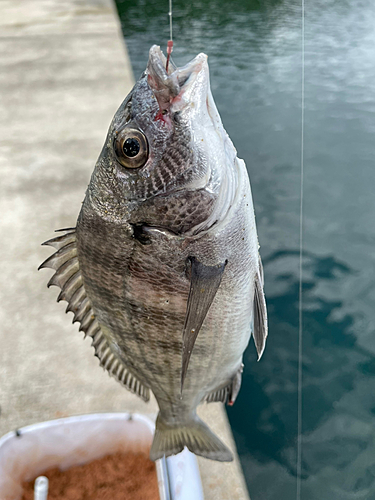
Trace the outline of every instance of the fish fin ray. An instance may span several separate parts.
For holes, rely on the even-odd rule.
[[[192,452],[197,455],[213,460],[228,462],[233,460],[233,455],[229,449],[209,428],[197,415],[190,421],[180,426],[172,426],[167,424],[161,417],[160,412],[157,419],[154,438],[150,452],[150,459],[154,461],[165,456],[175,455],[180,452],[186,447]]]
[[[227,386],[216,389],[211,392],[205,396],[204,400],[208,403],[213,402],[220,402],[225,403],[227,400],[229,392],[230,387],[229,383]]]
[[[181,383],[181,392],[182,390],[191,355],[195,342],[205,318],[217,292],[220,285],[223,273],[227,262],[213,266],[207,266],[199,262],[195,257],[191,257],[191,280],[186,312],[183,334],[182,362]]]
[[[255,278],[254,305],[254,320],[253,335],[254,341],[258,355],[258,362],[260,359],[265,349],[266,339],[268,335],[268,330],[267,311],[265,297],[263,289],[263,269],[260,261],[259,271]]]
[[[116,379],[119,383],[131,392],[137,395],[146,402],[148,402],[150,398],[150,391],[149,387],[145,386],[123,362],[112,348],[110,343],[103,332],[99,325],[92,337],[92,345],[95,350],[95,356],[98,357],[100,364],[108,373],[112,377]],[[94,321],[97,322],[96,318]]]
[[[204,401],[208,403],[213,402],[220,402],[224,403],[228,402],[231,407],[233,405],[236,399],[240,389],[241,385],[243,368],[245,366],[241,363],[240,367],[232,378],[230,382],[226,386],[222,386],[216,389],[205,396]]]
[[[57,285],[61,290],[57,301],[64,300],[69,303],[65,311],[74,313],[73,322],[80,322],[80,331],[92,338],[95,353],[104,369],[123,386],[146,401],[150,400],[150,390],[137,379],[124,364],[113,350],[103,333],[94,313],[91,302],[85,290],[78,259],[76,237],[74,228],[69,228],[67,233],[49,240],[42,244],[54,247],[57,251],[43,262],[39,268],[53,268],[55,272],[47,285]]]

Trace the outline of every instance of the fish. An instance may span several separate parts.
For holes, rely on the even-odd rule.
[[[126,388],[147,402],[154,393],[159,408],[150,458],[155,460],[179,453],[186,447],[197,455],[217,461],[233,461],[232,452],[197,415],[197,406],[204,402],[234,403],[240,389],[243,366],[243,355],[252,334],[259,359],[264,351],[268,329],[263,275],[249,178],[244,161],[238,158],[236,150],[224,128],[211,92],[207,56],[201,53],[183,67],[177,67],[171,63],[166,71],[166,58],[158,45],[150,48],[146,69],[115,114],[86,192],[76,225],[44,243],[57,251],[43,262],[39,268],[53,268],[55,273],[47,284],[61,288],[57,301],[68,301],[67,311],[74,312],[73,322],[80,322],[79,330],[90,337],[101,366]]]

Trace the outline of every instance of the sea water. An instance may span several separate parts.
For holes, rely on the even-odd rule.
[[[302,500],[375,500],[375,97],[375,2],[366,0],[305,0],[305,151],[303,297],[303,373]],[[208,54],[213,95],[227,131],[248,168],[251,180],[265,279],[269,318],[269,337],[263,359],[257,364],[254,345],[249,346],[244,357],[245,367],[241,392],[235,405],[227,410],[252,500],[292,500],[296,493],[298,328],[298,289],[301,107],[301,3],[294,0],[218,0],[194,1],[174,0],[174,60],[180,66],[202,51]],[[165,48],[169,36],[168,1],[117,1],[123,30],[136,78],[144,71],[151,44],[158,44]]]

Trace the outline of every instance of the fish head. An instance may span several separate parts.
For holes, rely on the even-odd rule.
[[[232,164],[237,153],[223,127],[211,94],[207,58],[206,54],[201,53],[185,66],[177,68],[171,63],[166,71],[166,59],[159,46],[153,46],[150,50],[147,68],[115,115],[108,134],[107,140],[94,172],[89,189],[98,209],[113,217],[130,219],[140,218],[144,221],[151,217],[153,224],[160,225],[155,219],[160,208],[160,200],[154,201],[157,197],[181,196],[185,192],[193,204],[198,202],[190,194],[200,190],[207,203],[207,218],[212,211],[215,199],[219,192],[227,163]]]

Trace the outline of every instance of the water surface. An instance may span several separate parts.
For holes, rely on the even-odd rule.
[[[305,250],[303,281],[304,295],[302,500],[375,500],[375,250],[375,2],[360,0],[306,0],[306,75],[304,221]],[[264,264],[269,316],[269,340],[263,359],[257,364],[254,345],[249,345],[244,357],[245,367],[242,389],[235,405],[228,413],[252,500],[288,500],[295,498],[296,479],[298,329],[298,274],[301,99],[301,9],[298,1],[224,0],[190,1],[174,0],[174,60],[180,66],[202,51],[208,54],[213,94],[225,127],[249,170],[254,198],[261,252]],[[145,70],[149,47],[155,43],[165,48],[169,33],[166,1],[138,0],[117,0],[124,33],[136,78]]]

